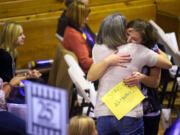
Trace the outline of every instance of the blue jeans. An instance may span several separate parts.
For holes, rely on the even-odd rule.
[[[114,116],[102,116],[104,117],[99,117],[97,120],[97,128],[96,126],[99,135],[144,135],[144,127],[143,118],[126,117],[126,116],[119,120]]]

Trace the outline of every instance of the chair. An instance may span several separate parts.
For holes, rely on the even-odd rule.
[[[180,62],[180,53],[178,49],[178,46],[176,38],[175,33],[169,33],[165,34],[165,33],[156,23],[151,20],[149,21],[155,29],[157,34],[159,38],[159,40],[164,46],[168,54],[172,56],[175,64],[170,70],[169,68],[169,72],[171,79],[172,77],[174,81],[173,82],[172,90],[171,91],[169,100],[168,104],[168,108],[169,107],[173,108],[176,95],[177,91],[178,84],[177,84],[178,82],[177,77],[180,76],[180,70],[179,72]],[[167,85],[166,83],[163,89],[163,94],[164,92],[163,96],[164,95],[166,90]],[[163,99],[162,100],[163,102]]]
[[[86,79],[85,80],[85,75],[86,74],[82,73],[82,70],[78,64],[74,59],[73,57],[67,54],[67,55],[64,56],[66,62],[69,63],[69,67],[68,72],[71,78],[77,89],[78,94],[82,97],[83,97],[83,102],[82,100],[81,107],[83,108],[83,112],[84,114],[86,110],[87,110],[86,114],[93,117],[93,113],[91,113],[94,108],[96,97],[96,92],[93,84]],[[87,107],[88,107],[88,109],[84,108]]]
[[[73,57],[70,55],[65,55],[64,58],[66,62],[69,67],[73,67],[76,71],[76,73],[77,71],[79,75],[80,73],[80,75],[85,77],[85,74],[81,68],[80,69],[78,62],[77,64],[77,60],[76,62]]]
[[[73,85],[73,83],[70,77],[69,78],[68,70],[68,66],[65,61],[64,59],[64,55],[67,54],[71,55],[76,61],[77,59],[74,53],[70,51],[69,51],[62,46],[60,42],[57,47],[56,52],[54,59],[54,61],[51,67],[50,74],[49,72],[48,85],[49,85],[65,89],[68,91],[69,97],[69,110],[71,107],[72,97],[73,89],[72,91]]]
[[[70,67],[68,70],[68,72],[72,80],[76,87],[78,95],[81,96],[78,99],[79,102],[82,109],[82,113],[92,117],[94,116],[93,114],[93,110],[91,109],[94,109],[95,102],[93,102],[92,98],[92,94],[91,89],[92,91],[93,86],[89,86],[91,85],[90,82],[89,82],[83,77],[79,75],[78,76],[78,72],[73,72],[75,71],[74,68]]]

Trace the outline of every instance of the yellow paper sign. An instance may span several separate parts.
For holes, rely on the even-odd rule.
[[[105,104],[111,111],[116,117],[119,120],[129,112],[145,98],[143,94],[141,92],[136,86],[132,87],[129,87],[125,85],[123,81],[118,84],[102,97],[102,100]]]

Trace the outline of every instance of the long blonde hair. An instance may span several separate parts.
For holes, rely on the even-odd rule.
[[[87,116],[75,116],[70,119],[69,128],[69,135],[92,135],[92,134],[95,130],[95,123],[93,119]]]
[[[0,48],[2,48],[6,50],[8,52],[9,52],[12,57],[16,57],[17,55],[17,51],[14,45],[18,38],[20,34],[22,26],[19,23],[15,22],[6,22],[2,27],[0,38]]]

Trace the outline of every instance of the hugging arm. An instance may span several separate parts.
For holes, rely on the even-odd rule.
[[[159,86],[161,75],[161,69],[156,67],[154,67],[150,69],[150,74],[149,76],[138,72],[133,72],[132,76],[130,76],[124,79],[124,83],[130,87],[135,86],[137,86],[139,82],[143,84],[148,87],[155,88],[157,88]]]
[[[129,63],[131,60],[130,56],[127,54],[122,54],[124,55],[117,54],[117,51],[114,51],[114,52],[102,60],[98,63],[96,64],[92,64],[89,70],[87,75],[87,79],[90,81],[94,81],[100,78],[101,78],[101,77],[109,66],[116,66],[127,67],[122,63]]]
[[[168,57],[164,52],[159,49],[159,53],[157,62],[155,66],[165,69],[168,69],[172,67],[172,63],[170,61]]]

